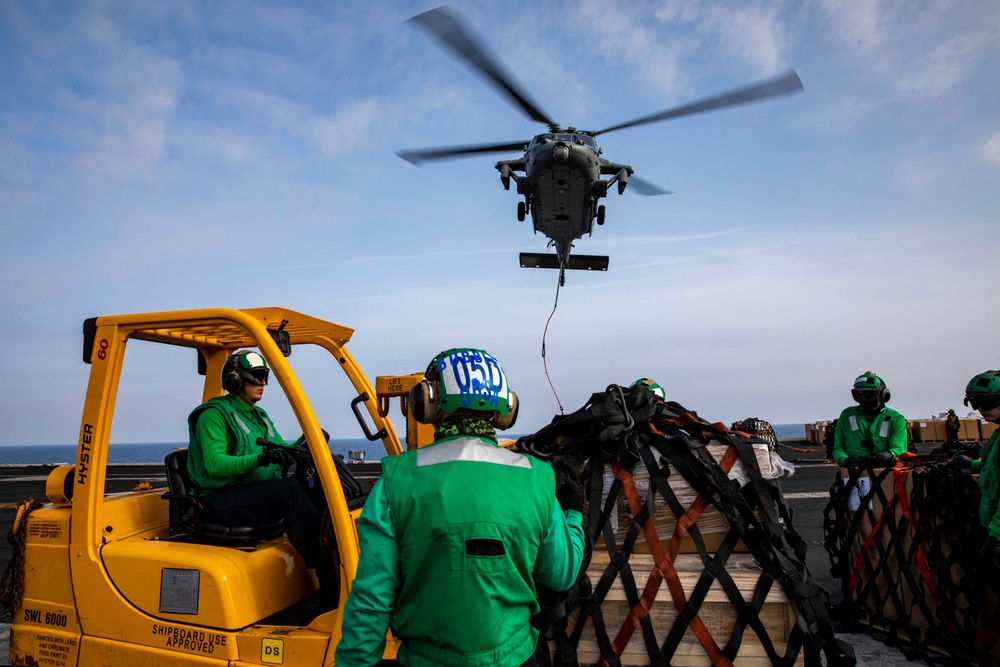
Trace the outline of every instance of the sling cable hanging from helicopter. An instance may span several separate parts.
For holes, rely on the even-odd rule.
[[[555,397],[559,408],[560,414],[564,414],[564,408],[561,402],[549,375],[546,358],[546,340],[547,330],[553,316],[558,305],[558,300],[559,292],[562,281],[561,278],[557,283],[554,305],[552,311],[547,320],[543,333],[541,354],[543,362],[543,366],[546,378]]]

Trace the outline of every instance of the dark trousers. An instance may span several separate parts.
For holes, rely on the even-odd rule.
[[[201,498],[202,508],[198,515],[200,520],[227,525],[255,526],[273,522],[283,518],[285,531],[289,541],[302,557],[309,568],[319,568],[323,561],[319,544],[319,512],[296,479],[285,478],[252,481],[217,491]]]

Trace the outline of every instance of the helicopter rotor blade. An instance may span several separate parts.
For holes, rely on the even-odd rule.
[[[520,88],[514,81],[511,75],[503,71],[497,60],[487,54],[485,47],[477,41],[454,14],[445,7],[439,7],[408,19],[425,27],[447,47],[477,70],[503,94],[513,101],[533,120],[552,126],[557,125]]]
[[[634,175],[629,176],[627,190],[633,190],[637,195],[648,196],[652,196],[672,194],[672,192],[668,191],[649,181]]]
[[[594,133],[595,135],[637,126],[747,103],[798,91],[804,88],[797,74],[792,70],[785,74],[770,80],[751,85],[699,101],[609,127]]]
[[[401,151],[395,152],[398,156],[412,164],[419,166],[422,162],[452,159],[478,154],[502,152],[519,151],[523,150],[528,141],[458,146]]]

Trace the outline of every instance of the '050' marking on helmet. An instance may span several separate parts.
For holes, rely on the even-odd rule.
[[[458,393],[464,407],[471,406],[476,400],[486,400],[486,404],[491,407],[498,407],[500,396],[506,396],[508,391],[506,378],[497,361],[490,355],[478,350],[462,350],[438,359],[438,366],[448,393]]]

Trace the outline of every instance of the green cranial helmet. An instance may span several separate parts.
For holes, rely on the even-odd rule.
[[[648,390],[658,397],[661,400],[666,400],[665,390],[654,380],[647,378],[639,378],[630,385],[630,387],[641,386]]]
[[[855,379],[852,389],[852,397],[857,401],[861,402],[870,397],[877,397],[881,403],[889,402],[890,394],[886,385],[882,379],[871,371],[867,371]]]
[[[495,358],[483,350],[468,348],[454,348],[440,353],[431,361],[425,374],[428,380],[435,382],[437,394],[435,401],[441,413],[451,415],[461,410],[477,413],[496,413],[503,419],[516,409],[516,397],[510,389],[504,372]],[[487,419],[491,415],[482,415]]]
[[[869,371],[868,371],[855,379],[853,387],[855,389],[874,389],[879,390],[885,387],[884,381],[877,375]]]
[[[1000,400],[1000,371],[992,370],[975,375],[967,384],[964,405],[972,405],[973,409],[992,409]]]
[[[221,375],[223,387],[227,392],[238,393],[244,382],[254,385],[266,385],[269,378],[269,369],[265,360],[258,352],[247,350],[241,350],[230,355],[223,367]]]

